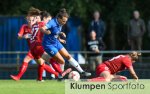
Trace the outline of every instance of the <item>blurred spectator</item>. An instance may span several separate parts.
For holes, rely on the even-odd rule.
[[[102,41],[98,40],[96,37],[96,32],[94,31],[93,30],[90,34],[90,38],[87,43],[87,45],[88,51],[94,52],[90,54],[89,53],[88,58],[90,71],[94,71],[96,66],[102,62],[102,54],[101,56],[100,51],[104,49],[104,45],[103,45]]]
[[[148,22],[148,27],[147,25],[148,29],[147,27],[148,31],[148,35],[150,38],[150,19]]]
[[[131,50],[141,50],[142,42],[142,38],[146,30],[145,29],[145,25],[144,20],[140,18],[140,14],[139,11],[135,11],[134,10],[133,15],[134,18],[130,20],[128,32],[127,34],[128,38],[128,42],[131,47]]]
[[[106,30],[104,29],[106,29],[104,21],[100,18],[100,12],[99,11],[95,11],[93,15],[93,18],[95,18],[91,21],[89,29],[89,35],[90,33],[90,32],[95,31],[97,36],[96,35],[97,39],[102,40],[102,39],[104,35]]]

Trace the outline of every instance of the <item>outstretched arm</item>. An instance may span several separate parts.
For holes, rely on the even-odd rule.
[[[138,76],[136,74],[132,66],[130,68],[129,66],[129,71],[134,79],[138,80]]]

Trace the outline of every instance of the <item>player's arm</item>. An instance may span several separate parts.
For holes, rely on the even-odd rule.
[[[32,36],[32,34],[28,34],[30,33],[23,35],[22,38],[27,39],[31,38]]]
[[[58,40],[62,43],[66,44],[66,39],[65,41],[66,35],[64,32],[60,32],[58,38]]]
[[[50,20],[48,23],[40,28],[40,31],[43,32],[43,33],[48,35],[52,33],[50,30],[50,29],[52,26],[52,22]]]
[[[49,29],[48,31],[46,26],[42,26],[44,27],[40,28],[40,31],[43,32],[43,33],[48,35],[52,33],[51,32]]]
[[[65,38],[66,38],[66,34],[64,32],[60,32],[59,35]]]
[[[134,79],[138,80],[138,77],[135,72],[133,68],[133,66],[129,67],[128,69],[130,73]]]
[[[129,71],[131,75],[134,79],[138,80],[138,76],[136,74],[132,65],[132,61],[128,58],[126,56],[123,60],[123,64],[124,63],[126,67]]]
[[[23,37],[23,36],[25,29],[25,25],[22,25],[19,32],[18,33],[18,39],[22,39]]]
[[[58,39],[61,43],[66,44],[66,40],[62,39],[58,36]]]

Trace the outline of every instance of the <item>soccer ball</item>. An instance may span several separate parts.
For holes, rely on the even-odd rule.
[[[73,71],[69,73],[68,77],[69,79],[73,79],[74,81],[78,81],[80,79],[80,75],[77,71]]]

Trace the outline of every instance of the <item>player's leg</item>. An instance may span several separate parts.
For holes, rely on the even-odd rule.
[[[112,76],[109,71],[103,71],[100,75],[100,77],[104,77],[107,82],[111,81],[113,77]]]
[[[50,63],[55,70],[56,71],[60,73],[62,73],[63,72],[61,68],[59,63],[58,63],[52,58],[51,60],[50,58]]]
[[[42,77],[43,70],[47,70],[46,71],[53,74],[57,77],[59,76],[59,73],[53,70],[49,65],[45,64],[43,59],[41,58],[44,53],[44,50],[42,46],[40,45],[38,46],[36,46],[32,51],[32,53],[35,59],[38,64],[39,75],[38,76],[38,80],[41,80],[42,78]]]
[[[59,73],[55,71],[48,65],[43,62],[41,61],[43,61],[42,58],[38,58],[40,59],[36,59],[36,61],[39,65],[41,67],[48,72],[54,74],[57,78],[59,75]],[[40,78],[39,80],[41,80]]]
[[[43,65],[41,64],[44,64],[45,61],[42,59],[41,60],[35,59],[35,60],[38,64],[38,78],[37,79],[38,81],[42,81],[42,76],[44,69]]]
[[[20,68],[19,72],[16,76],[12,75],[10,75],[12,79],[17,80],[15,81],[19,80],[20,80],[20,79],[25,72],[28,66],[28,64],[33,58],[33,57],[30,51],[29,51],[25,57],[23,61],[22,66]]]
[[[81,67],[77,61],[72,57],[64,47],[62,47],[59,51],[60,54],[67,59],[70,64],[74,67],[81,73],[85,76],[91,76],[91,73],[85,72]]]
[[[127,77],[119,75],[112,75],[112,79],[113,77],[112,81],[127,81]]]
[[[96,68],[96,75],[97,77],[96,78],[88,79],[88,81],[93,81],[91,82],[96,81],[96,82],[99,81],[106,82],[107,80],[107,82],[111,81],[112,77],[112,76],[109,69],[106,65],[102,63],[103,64],[99,64]]]
[[[53,56],[52,54],[53,58],[49,58],[51,57],[45,52],[43,53],[42,58],[51,64],[52,66],[57,72],[62,73],[63,72],[61,68],[59,62],[58,64],[59,61],[64,63],[65,62],[63,58],[58,52],[58,51],[55,50]],[[63,65],[62,63],[61,65]]]
[[[68,69],[62,72],[62,70],[59,64],[64,65],[65,61],[62,56],[60,55],[60,53],[58,52],[58,49],[52,45],[48,46],[47,49],[44,50],[48,53],[48,55],[50,55],[53,59],[49,59],[50,64],[52,64],[53,68],[60,73],[59,74],[61,74],[63,76],[68,73],[72,70],[71,68]],[[42,55],[42,57],[45,56],[45,57],[49,57],[49,56],[46,56],[47,54],[44,53],[45,55]],[[45,60],[48,60],[47,58],[45,58]],[[60,63],[58,64],[58,63]]]
[[[111,81],[112,77],[111,79],[111,75],[109,71],[103,71],[98,77],[90,79],[88,79],[88,81],[93,82],[107,82]]]
[[[48,55],[45,51],[42,56],[43,59],[47,60],[48,63],[49,62],[51,64],[55,71],[56,71],[63,76],[61,77],[63,77],[67,74],[71,72],[72,70],[73,69],[69,68],[65,70],[66,71],[62,70],[61,66],[64,66],[64,64],[57,63],[56,60],[54,60],[57,58],[59,59],[60,58],[56,56],[58,56],[56,52],[56,54],[57,55],[53,56],[53,58],[48,58],[51,57],[46,55]],[[54,57],[56,58],[54,59],[54,58]],[[58,52],[58,54],[59,54],[59,53]],[[61,58],[62,58],[62,57],[61,56]],[[48,61],[48,60],[49,60],[50,61]]]

